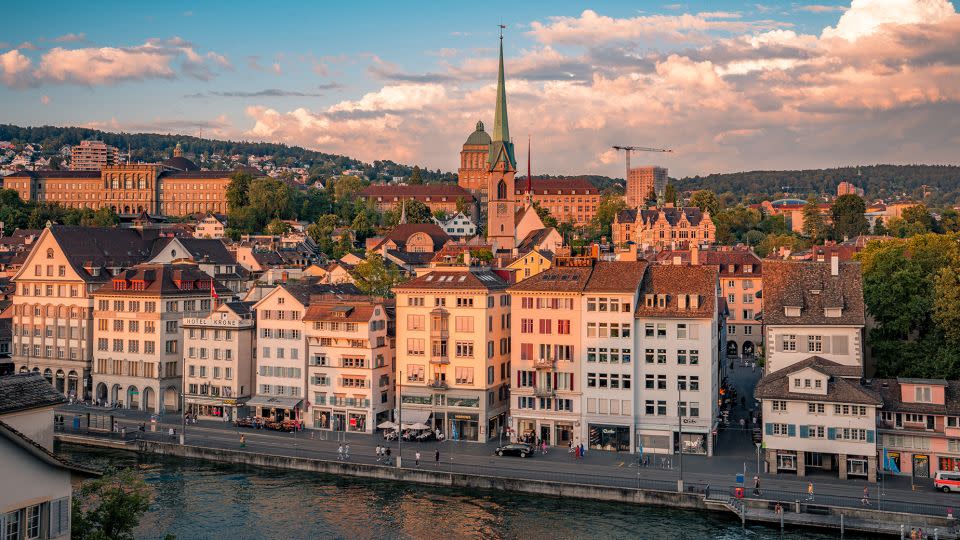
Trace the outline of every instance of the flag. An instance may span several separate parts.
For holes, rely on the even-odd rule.
[[[214,280],[211,279],[210,284],[210,289],[211,297],[217,300],[219,300],[219,296],[216,292],[214,284]]]

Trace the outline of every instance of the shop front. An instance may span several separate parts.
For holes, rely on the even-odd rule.
[[[707,455],[708,451],[708,446],[707,442],[708,434],[704,433],[685,433],[677,433],[678,448],[685,454]]]
[[[448,424],[449,428],[446,432],[450,434],[450,440],[461,441],[459,440],[474,441],[479,441],[480,434],[479,425],[479,415],[475,413],[466,413],[454,412],[448,414]]]
[[[256,396],[247,402],[247,405],[255,410],[258,417],[268,420],[279,422],[286,420],[301,420],[300,414],[302,403],[302,399],[298,398],[288,398],[272,396]]]
[[[617,451],[630,452],[630,427],[600,424],[588,424],[589,447],[596,450]]]
[[[572,442],[574,438],[574,423],[565,423],[559,422],[555,425],[554,434],[553,445],[564,447],[569,446]]]
[[[638,452],[653,454],[671,454],[674,452],[673,447],[673,431],[644,430],[640,429],[637,435],[637,444]]]
[[[246,416],[248,414],[248,407],[243,403],[236,399],[222,398],[212,398],[201,396],[186,396],[188,412],[200,418],[215,419],[226,421],[231,421]]]

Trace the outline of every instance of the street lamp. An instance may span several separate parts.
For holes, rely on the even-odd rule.
[[[181,422],[182,422],[179,442],[181,447],[185,445],[185,432],[186,422],[185,399],[185,395],[181,388],[180,396]]]
[[[678,418],[678,447],[679,469],[679,475],[677,483],[677,487],[678,493],[683,493],[683,487],[682,470],[683,463],[682,459],[683,451],[682,428],[682,417],[680,413],[681,385],[678,380],[677,388],[678,390],[678,402],[677,406]]]
[[[758,477],[761,473],[760,464],[760,451],[762,443],[760,442],[756,442],[755,444],[757,451],[757,475]]]

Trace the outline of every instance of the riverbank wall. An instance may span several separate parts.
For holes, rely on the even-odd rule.
[[[546,496],[678,508],[699,511],[733,512],[742,521],[863,532],[878,535],[899,536],[901,527],[920,527],[928,531],[939,530],[939,538],[949,539],[957,538],[956,521],[951,518],[824,506],[818,506],[816,514],[810,513],[809,505],[786,505],[786,511],[777,515],[765,501],[747,500],[739,506],[706,497],[699,491],[682,492],[642,488],[641,489],[469,474],[432,469],[410,468],[289,456],[143,440],[126,442],[96,437],[58,433],[55,438],[63,443],[94,447],[125,450],[148,454],[250,466],[293,470],[340,476],[348,476],[386,481],[411,482],[426,485],[459,489],[499,490]]]

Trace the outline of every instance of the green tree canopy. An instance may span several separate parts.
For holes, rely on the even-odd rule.
[[[865,217],[866,207],[864,200],[856,194],[845,194],[836,198],[831,207],[831,211],[835,236],[838,240],[846,238],[850,238],[869,233],[869,223]]]
[[[408,223],[432,223],[432,214],[429,207],[424,203],[414,199],[405,202],[406,219]]]
[[[699,190],[693,193],[690,200],[690,205],[700,208],[700,211],[707,212],[714,217],[721,211],[721,204],[719,199],[716,194],[712,191],[704,189],[705,190]]]
[[[364,294],[384,297],[392,296],[392,288],[402,280],[402,275],[396,266],[387,264],[379,253],[370,252],[365,259],[356,265],[351,272],[357,286]]]
[[[543,206],[538,202],[534,202],[533,206],[538,216],[543,223],[545,227],[552,227],[556,228],[558,226],[558,222],[555,217],[553,217],[548,208]]]
[[[664,192],[664,203],[669,204],[677,205],[678,199],[678,195],[676,187],[672,183],[668,183],[665,187]]]
[[[416,185],[423,184],[422,174],[419,166],[414,166],[409,178],[409,184]]]
[[[874,223],[872,234],[880,236],[884,236],[889,234],[888,230],[884,223],[884,219],[881,217],[877,217]]]
[[[248,193],[251,184],[255,177],[246,173],[241,172],[233,175],[226,191],[226,197],[229,209],[234,209],[249,205]]]
[[[71,537],[76,540],[134,540],[134,530],[138,525],[143,514],[149,509],[150,499],[149,489],[143,480],[137,476],[133,470],[127,469],[121,471],[109,473],[100,478],[84,482],[74,494],[72,502]]]
[[[456,201],[456,207],[457,211],[469,217],[472,213],[472,202],[467,200],[465,197],[458,197]]]
[[[622,196],[614,194],[604,194],[601,198],[592,222],[598,236],[605,236],[610,239],[611,231],[611,225],[620,211],[626,209],[626,202]]]
[[[280,220],[275,218],[267,225],[266,230],[267,234],[276,235],[285,235],[292,229],[289,223]]]
[[[252,180],[248,193],[249,202],[250,206],[268,216],[275,217],[289,217],[291,209],[292,195],[290,186],[283,181],[267,177]]]
[[[818,204],[814,199],[810,199],[804,206],[802,210],[803,224],[802,230],[804,235],[808,237],[815,243],[823,241],[827,236],[827,227],[826,222]]]

